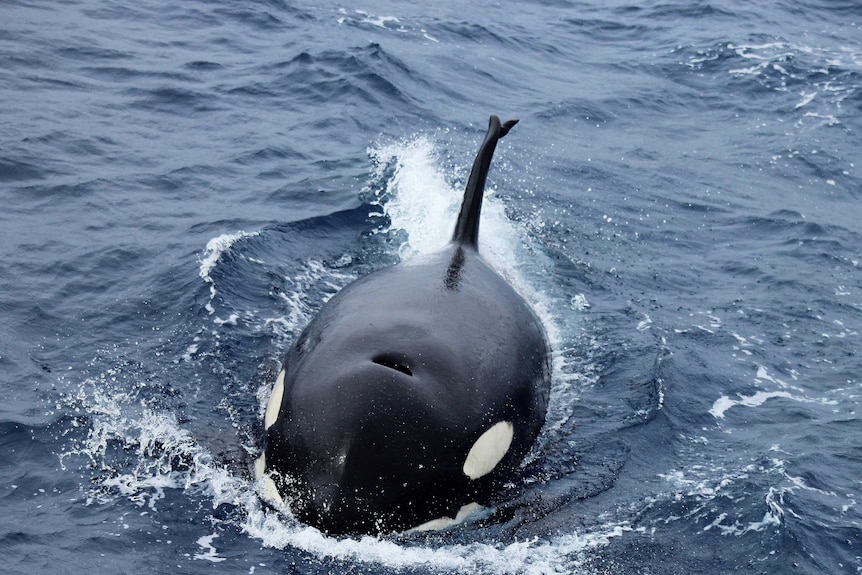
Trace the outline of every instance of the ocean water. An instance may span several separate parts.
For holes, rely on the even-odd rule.
[[[859,352],[862,317],[862,3],[842,0],[589,2],[365,3],[78,1],[7,0],[0,4],[0,550],[3,573],[467,573],[471,574],[862,573],[862,359]],[[250,468],[261,447],[261,417],[282,352],[328,297],[363,273],[439,248],[448,240],[468,171],[491,114],[522,120],[497,149],[480,235],[481,252],[526,296],[544,321],[555,353],[551,408],[538,445],[492,509],[453,529],[434,533],[333,539],[261,504]]]

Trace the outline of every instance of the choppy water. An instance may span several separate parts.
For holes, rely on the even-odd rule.
[[[860,331],[862,327],[862,153],[862,5],[855,1],[579,2],[297,4],[285,2],[48,2],[13,0],[0,5],[0,425],[0,554],[8,573],[157,572],[202,573],[859,573],[862,569],[862,452]],[[531,300],[546,324],[555,350],[554,388],[547,425],[523,472],[501,495],[495,513],[448,532],[359,539],[329,538],[261,505],[248,467],[260,448],[260,418],[281,353],[327,297],[360,274],[445,244],[469,167],[490,113],[522,120],[498,148],[481,234],[481,250]]]

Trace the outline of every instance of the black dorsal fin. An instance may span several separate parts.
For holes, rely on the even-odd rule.
[[[475,159],[467,185],[453,236],[452,241],[474,249],[478,248],[478,238],[479,220],[486,181],[491,162],[498,140],[505,136],[519,120],[511,120],[501,125],[499,118],[493,114],[490,118],[488,131]]]

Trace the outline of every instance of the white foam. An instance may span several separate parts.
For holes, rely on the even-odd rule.
[[[269,547],[301,549],[318,557],[343,561],[379,564],[392,569],[409,569],[422,568],[437,572],[457,572],[461,573],[490,572],[501,575],[506,574],[537,575],[571,573],[581,565],[581,553],[607,545],[612,539],[634,530],[626,524],[604,526],[591,533],[580,534],[574,533],[559,536],[550,541],[535,538],[506,545],[481,543],[450,545],[439,547],[409,544],[371,537],[336,539],[326,536],[316,529],[305,527],[289,527],[274,513],[268,511],[252,514],[243,529]]]
[[[224,234],[216,237],[209,240],[201,257],[200,262],[199,275],[206,283],[213,283],[210,274],[215,267],[222,254],[226,251],[237,241],[243,238],[258,235],[258,232],[249,232],[239,231],[232,234]]]
[[[379,179],[387,168],[394,168],[392,177],[387,180],[381,195],[385,200],[384,211],[391,221],[387,231],[407,231],[410,237],[398,250],[403,259],[418,254],[432,253],[442,248],[451,238],[461,199],[458,193],[451,187],[438,167],[438,157],[432,141],[428,137],[420,136],[408,141],[369,149],[368,152],[377,167]]]
[[[213,302],[217,294],[214,282],[210,274],[217,264],[222,254],[231,248],[234,243],[243,238],[258,235],[258,232],[249,232],[239,231],[232,234],[224,234],[216,237],[209,240],[200,259],[199,275],[210,288],[210,298],[204,306],[210,315],[214,314],[215,310],[213,306]]]
[[[726,411],[731,408],[736,406],[757,407],[761,405],[770,399],[777,398],[785,398],[798,401],[803,401],[793,396],[789,392],[781,391],[774,392],[757,392],[750,396],[739,395],[739,400],[733,400],[726,396],[722,396],[716,400],[709,412],[714,418],[723,418]]]
[[[772,377],[768,374],[768,370],[762,365],[758,365],[757,372],[755,377],[759,380],[764,380],[778,385],[782,388],[787,388],[788,384],[780,379]]]
[[[400,22],[399,18],[392,16],[378,16],[372,15],[367,12],[360,10],[356,10],[354,12],[363,18],[362,23],[370,24],[380,28],[386,28],[387,23],[394,23],[396,24]]]
[[[794,395],[787,391],[775,391],[769,392],[763,391],[759,391],[749,396],[738,394],[738,399],[732,399],[726,396],[719,397],[714,403],[709,412],[712,416],[718,419],[723,419],[726,411],[737,406],[752,407],[759,407],[771,399],[780,398],[788,399],[800,403],[816,403],[824,405],[837,405],[838,401],[822,398],[818,399],[814,399],[801,395]]]
[[[407,231],[407,240],[399,249],[399,254],[405,259],[418,254],[429,254],[442,249],[451,239],[463,196],[465,182],[458,177],[470,174],[460,170],[449,179],[441,169],[434,143],[426,136],[418,136],[408,141],[369,149],[369,154],[378,166],[378,176],[388,168],[394,168],[392,177],[387,181],[382,195],[386,202],[381,206],[391,222],[386,231]],[[482,209],[479,238],[479,249],[485,259],[509,280],[517,282],[516,289],[531,289],[528,283],[518,275],[516,270],[523,263],[519,256],[528,242],[523,229],[514,224],[505,214],[505,204],[497,197],[493,185],[486,188]]]
[[[353,275],[339,271],[320,261],[311,259],[307,261],[302,268],[294,276],[285,278],[288,288],[278,293],[287,308],[274,317],[268,318],[262,320],[264,327],[274,330],[278,335],[288,338],[295,335],[310,322],[316,310],[307,295],[312,292],[325,292],[323,299],[324,302],[355,278]]]
[[[198,351],[199,347],[199,343],[193,343],[188,346],[185,353],[183,354],[182,359],[187,362],[192,361],[193,357]]]
[[[795,105],[795,109],[801,108],[807,105],[812,102],[817,95],[817,91],[808,93],[804,92],[801,92],[802,99]]]
[[[216,463],[210,453],[196,441],[189,431],[181,427],[174,413],[155,409],[132,393],[116,388],[135,387],[126,383],[120,386],[115,370],[109,370],[94,378],[83,382],[75,395],[65,399],[70,408],[87,413],[90,420],[90,426],[86,437],[78,441],[59,457],[62,465],[73,456],[84,456],[97,465],[103,472],[88,491],[88,501],[110,501],[118,494],[143,507],[156,510],[167,489],[203,490],[211,498],[213,507],[226,503],[236,503],[238,494],[253,493],[247,481],[235,477],[223,466]],[[138,455],[137,464],[130,468],[114,468],[112,458],[113,448],[117,445]]]
[[[745,522],[741,517],[732,517],[728,512],[720,512],[708,503],[728,497],[728,492],[741,482],[751,481],[751,474],[757,472],[773,475],[780,475],[784,473],[782,460],[772,460],[772,467],[746,466],[740,469],[729,471],[719,466],[707,467],[700,465],[693,466],[688,472],[673,470],[665,474],[659,474],[660,478],[664,479],[671,489],[656,496],[656,500],[680,501],[688,498],[698,503],[685,510],[682,516],[669,516],[665,521],[673,521],[685,518],[707,521],[709,516],[714,517],[703,527],[703,531],[717,530],[723,535],[741,536],[750,531],[761,531],[771,526],[778,526],[782,523],[784,510],[779,506],[786,488],[770,488],[763,502],[765,510],[763,519]]]
[[[650,329],[651,325],[652,325],[652,321],[649,315],[644,313],[643,315],[643,319],[638,323],[636,327],[637,331],[644,331]]]
[[[206,560],[215,563],[219,563],[226,560],[222,557],[218,557],[216,548],[212,544],[213,540],[219,536],[216,534],[201,537],[197,540],[197,544],[205,551],[202,553],[198,553],[194,555],[194,559],[199,560]]]
[[[576,295],[571,298],[570,304],[573,310],[578,311],[585,311],[589,309],[591,305],[584,294],[581,293]]]

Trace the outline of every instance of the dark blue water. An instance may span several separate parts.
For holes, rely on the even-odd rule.
[[[6,573],[771,573],[862,573],[862,359],[859,352],[862,327],[862,5],[855,1],[573,2],[296,4],[282,1],[58,2],[11,0],[0,5],[0,506],[0,553]],[[522,120],[498,148],[481,233],[481,251],[527,296],[547,326],[554,349],[554,387],[547,425],[526,465],[486,514],[448,532],[358,539],[332,539],[260,504],[250,467],[260,448],[261,416],[281,353],[327,297],[361,274],[441,246],[450,235],[461,190],[490,113]]]

